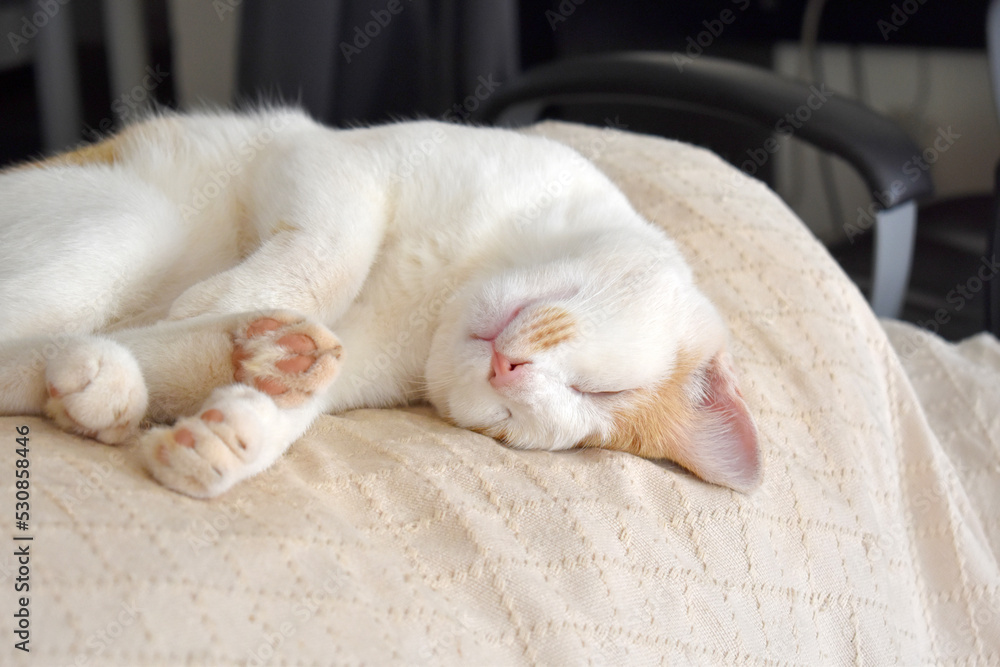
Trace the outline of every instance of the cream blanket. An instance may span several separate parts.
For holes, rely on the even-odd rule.
[[[663,139],[547,123],[531,130],[577,147],[616,180],[641,212],[670,231],[692,263],[698,280],[729,321],[746,399],[759,420],[765,469],[763,488],[748,497],[705,484],[673,466],[606,451],[514,452],[483,436],[447,426],[428,408],[389,411],[365,410],[323,418],[273,469],[212,502],[190,500],[155,485],[125,451],[65,435],[40,418],[0,419],[0,505],[9,542],[0,555],[2,664],[70,665],[369,664],[497,665],[794,664],[980,664],[1000,662],[1000,344],[985,335],[955,347],[894,322],[881,325],[836,264],[773,193],[702,150]],[[30,426],[30,530],[14,530],[15,429]],[[13,649],[18,567],[12,552],[30,543],[30,655]],[[13,535],[33,535],[34,541],[14,543]]]

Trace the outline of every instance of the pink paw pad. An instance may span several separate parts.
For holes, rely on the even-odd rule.
[[[271,396],[279,406],[288,407],[299,405],[316,392],[328,386],[337,373],[342,350],[339,340],[323,326],[291,314],[279,314],[273,317],[264,317],[251,321],[242,332],[235,334],[232,358],[235,380],[254,387]]]
[[[174,439],[178,445],[189,448],[193,448],[195,445],[195,439],[191,431],[185,428],[180,428],[174,434]]]
[[[173,435],[174,440],[179,446],[190,448],[195,448],[196,440],[194,435],[188,428],[180,428],[175,431]],[[214,408],[205,411],[200,417],[202,421],[210,423],[221,423],[226,419],[220,410]]]

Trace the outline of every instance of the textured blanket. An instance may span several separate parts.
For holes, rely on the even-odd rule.
[[[733,355],[762,435],[764,484],[749,497],[704,483],[672,465],[604,451],[520,452],[442,422],[430,409],[364,410],[322,418],[274,468],[214,501],[195,501],[160,488],[142,471],[128,451],[69,436],[39,418],[0,418],[0,520],[8,543],[0,552],[0,663],[37,665],[596,664],[884,665],[983,664],[1000,662],[1000,343],[984,335],[955,347],[901,323],[880,323],[829,255],[773,193],[703,150],[675,142],[609,130],[548,123],[529,130],[575,146],[617,182],[642,213],[672,233],[733,331]],[[30,428],[30,522],[24,531],[15,528],[16,428]],[[30,654],[15,649],[22,596],[28,598]],[[14,591],[23,572],[14,551],[28,544],[29,593]]]

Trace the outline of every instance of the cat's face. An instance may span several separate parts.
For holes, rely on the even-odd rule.
[[[759,468],[755,427],[741,398],[725,355],[726,331],[713,306],[694,288],[689,270],[673,249],[621,247],[598,260],[577,258],[498,273],[466,290],[443,316],[427,366],[430,399],[440,412],[458,425],[485,433],[517,448],[559,450],[583,445],[624,450],[647,457],[673,459],[710,481],[746,491],[758,484]]]

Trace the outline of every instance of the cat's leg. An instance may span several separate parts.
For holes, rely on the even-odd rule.
[[[147,417],[154,422],[165,423],[197,411],[214,389],[238,382],[264,390],[274,396],[279,407],[294,406],[311,396],[318,386],[328,385],[337,371],[342,350],[340,341],[322,325],[300,314],[288,311],[266,311],[222,316],[206,316],[175,322],[161,322],[149,327],[113,332],[107,335],[126,347],[137,359],[148,387],[150,403]]]
[[[58,345],[58,338],[94,332],[117,318],[147,307],[150,295],[158,293],[184,242],[183,222],[177,209],[164,195],[134,175],[102,167],[65,167],[42,169],[27,169],[0,175],[0,341],[45,335]]]
[[[194,410],[216,387],[234,382],[233,349],[234,332],[254,315],[231,315],[170,323],[158,323],[152,326],[120,331],[104,336],[71,336],[62,333],[0,342],[0,414],[47,414],[68,431],[89,436],[107,442],[118,442],[136,431],[145,414],[155,420],[170,420]]]
[[[277,460],[297,438],[301,436],[322,411],[320,401],[314,398],[295,408],[279,408],[268,393],[241,384],[216,389],[197,415],[180,419],[173,426],[153,429],[141,437],[139,444],[144,464],[154,478],[170,489],[198,498],[208,498],[221,494],[238,482],[261,472]]]
[[[315,142],[297,141],[294,146],[273,146],[274,150],[260,156],[248,174],[247,199],[242,203],[247,215],[248,234],[260,239],[257,249],[239,264],[189,288],[171,305],[169,318],[180,319],[208,313],[245,312],[253,309],[282,308],[309,314],[325,322],[335,322],[359,293],[382,241],[384,227],[393,207],[389,188],[372,175],[361,174],[341,144],[329,143],[320,136]],[[354,163],[364,164],[362,155]]]
[[[147,408],[147,392],[138,364],[128,350],[113,341],[96,337],[63,337],[57,345],[48,338],[37,337],[0,344],[0,414],[45,414],[66,430],[111,444],[119,443],[137,430]]]
[[[154,429],[140,439],[140,448],[145,464],[155,478],[169,488],[196,497],[210,497],[220,494],[236,483],[267,468],[306,430],[323,408],[323,392],[333,380],[339,368],[341,349],[339,341],[322,326],[287,314],[280,313],[256,318],[235,332],[232,356],[235,377],[243,383],[217,388],[193,416],[180,419],[170,427]]]
[[[297,314],[280,311],[262,314],[247,314],[200,318],[123,331],[104,337],[62,337],[57,344],[41,337],[0,343],[0,414],[47,414],[67,430],[114,444],[135,433],[144,414],[157,421],[173,421],[176,417],[195,412],[215,388],[242,381],[267,393],[279,407],[297,407],[327,386],[338,372],[341,344],[326,328]]]
[[[138,427],[146,407],[145,385],[135,360],[125,349],[107,339],[85,337],[120,316],[145,307],[150,291],[182,240],[178,210],[163,195],[134,176],[111,168],[82,166],[21,170],[0,174],[0,414],[47,414],[69,431],[116,443]]]

